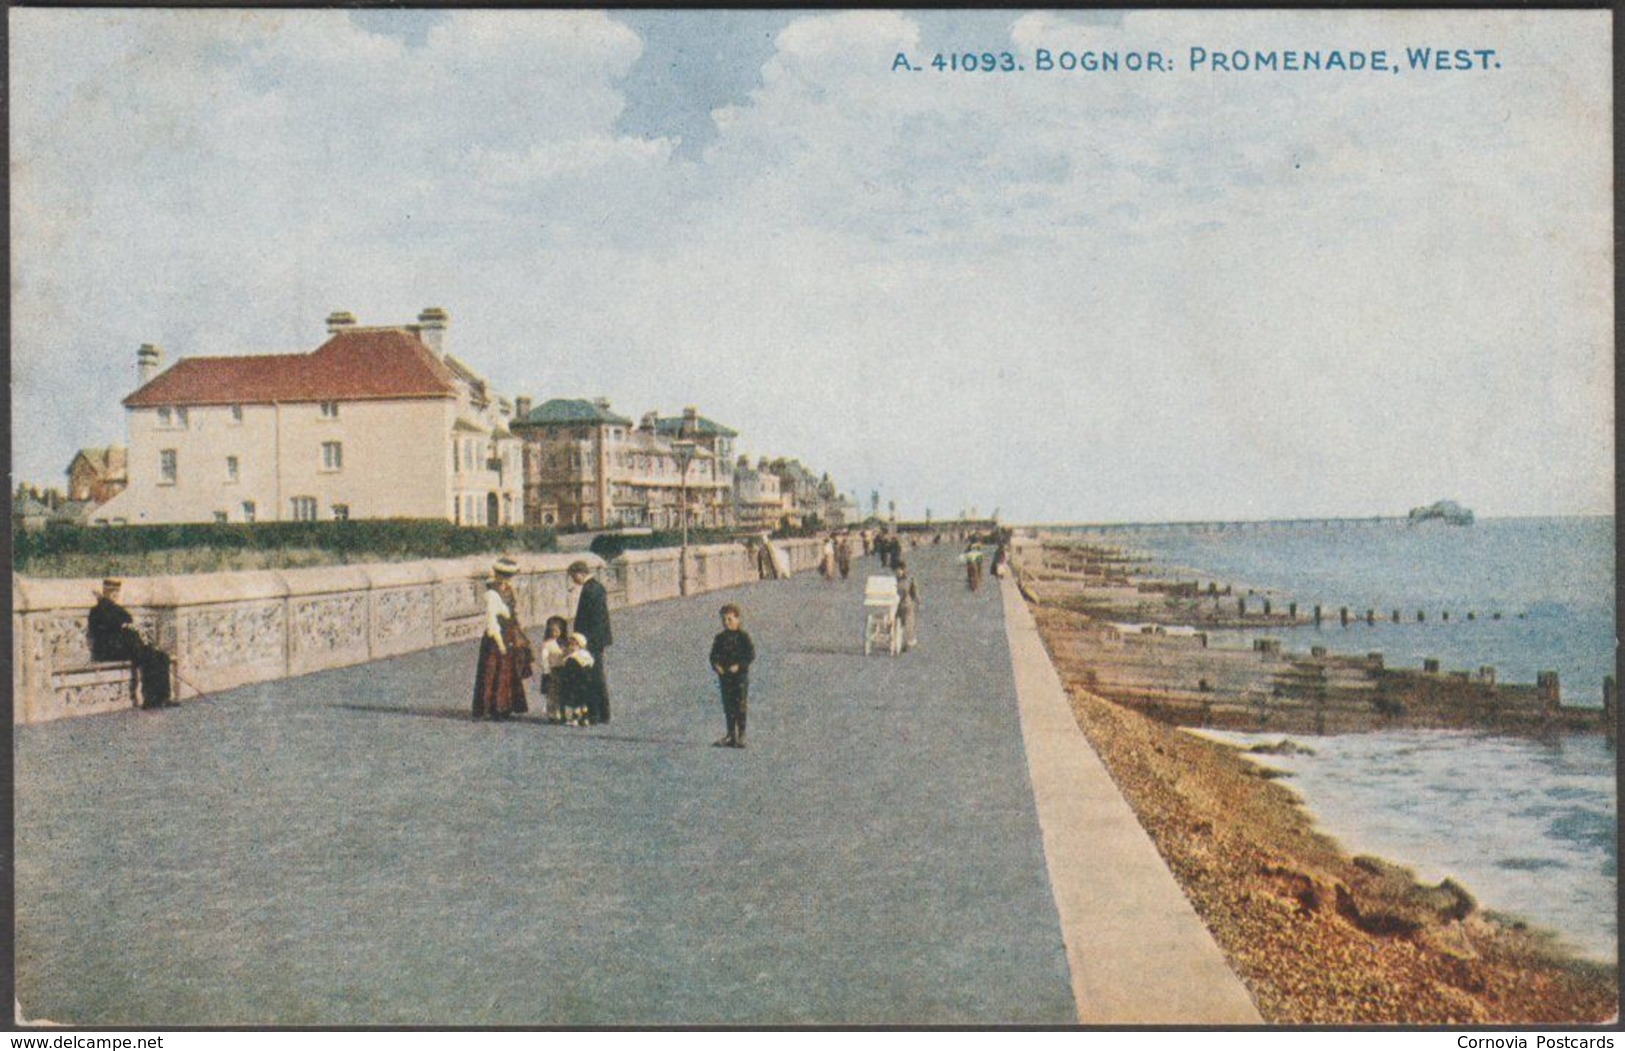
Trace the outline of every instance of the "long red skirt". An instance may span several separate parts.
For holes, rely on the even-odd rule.
[[[487,636],[482,639],[476,674],[473,702],[474,717],[500,717],[528,711],[517,648],[510,645],[506,654],[499,651],[494,640]]]

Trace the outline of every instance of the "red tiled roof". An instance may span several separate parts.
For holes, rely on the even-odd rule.
[[[403,329],[379,328],[342,331],[311,353],[184,358],[124,399],[123,405],[133,408],[186,405],[446,397],[456,395],[455,375],[415,335]]]

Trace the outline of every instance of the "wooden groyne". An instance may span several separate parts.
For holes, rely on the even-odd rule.
[[[1102,695],[1176,724],[1241,730],[1304,733],[1339,733],[1403,727],[1468,728],[1518,734],[1614,731],[1613,682],[1606,683],[1604,708],[1565,707],[1557,672],[1543,672],[1534,685],[1501,683],[1494,667],[1450,671],[1431,658],[1419,669],[1390,668],[1382,653],[1334,654],[1318,644],[1306,654],[1288,652],[1277,639],[1256,638],[1250,651],[1210,646],[1212,631],[1387,621],[1410,619],[1400,610],[1304,607],[1268,594],[1237,592],[1233,585],[1141,575],[1145,561],[1120,548],[1074,544],[1064,545],[1017,544],[1016,562],[1026,594],[1038,604],[1037,616],[1050,636],[1066,640],[1053,655],[1069,678]],[[1449,621],[1451,611],[1435,611],[1438,621]]]

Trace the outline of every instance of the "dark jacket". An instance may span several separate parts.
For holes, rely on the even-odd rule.
[[[587,648],[596,658],[601,656],[605,648],[613,643],[610,621],[607,591],[596,578],[589,578],[582,586],[572,630],[583,635],[587,641]]]
[[[130,636],[127,630],[132,631],[133,617],[125,608],[105,596],[100,596],[88,615],[88,633],[92,659],[99,661],[129,660],[133,657]]]
[[[744,678],[748,676],[749,667],[755,656],[753,643],[748,633],[743,630],[725,630],[716,635],[711,649],[710,660],[714,670],[718,668],[725,669],[718,673],[725,678]],[[726,670],[736,665],[740,668],[738,674]]]

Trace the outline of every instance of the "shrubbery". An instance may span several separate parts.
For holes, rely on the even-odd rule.
[[[677,530],[635,534],[606,533],[595,536],[590,546],[591,552],[607,561],[613,560],[625,551],[680,547],[682,540],[681,532]],[[690,546],[737,542],[740,538],[737,530],[717,529],[690,529],[688,536]]]
[[[262,555],[253,561],[274,565],[279,553],[290,556],[290,563],[310,564],[314,552],[322,562],[387,561],[423,558],[453,558],[499,551],[548,552],[557,548],[554,529],[528,526],[464,527],[440,520],[388,519],[352,521],[245,523],[202,523],[100,527],[54,524],[43,530],[14,533],[14,566],[17,572],[45,571],[91,559],[106,568],[93,571],[137,574],[152,565],[154,555],[186,552],[213,553],[229,564],[232,553]]]

